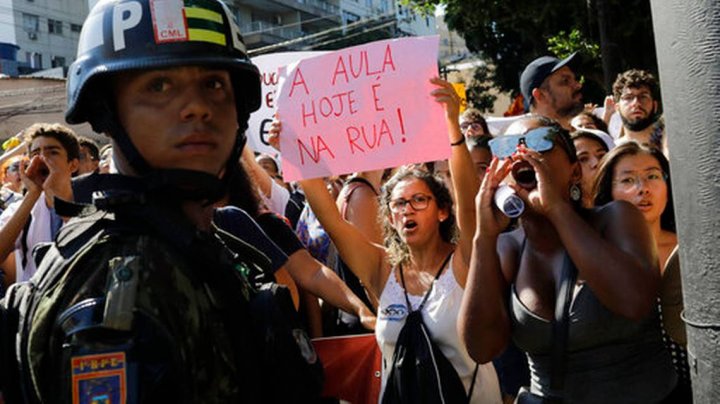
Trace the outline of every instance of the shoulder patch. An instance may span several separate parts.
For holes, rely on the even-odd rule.
[[[78,356],[73,356],[71,360],[72,388],[72,404],[96,404],[125,403],[127,398],[126,391],[126,360],[124,352],[107,352],[109,353]]]

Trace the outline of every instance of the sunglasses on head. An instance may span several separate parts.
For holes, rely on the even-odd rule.
[[[554,145],[553,139],[558,133],[557,129],[550,127],[543,127],[530,130],[526,134],[515,135],[505,135],[497,137],[489,141],[489,145],[493,155],[501,159],[509,157],[516,152],[519,145],[523,144],[528,148],[538,152],[543,152],[551,150]]]

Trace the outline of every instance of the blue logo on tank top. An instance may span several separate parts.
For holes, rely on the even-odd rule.
[[[408,311],[405,305],[401,304],[391,304],[385,308],[380,311],[380,319],[388,321],[402,321],[408,315]]]

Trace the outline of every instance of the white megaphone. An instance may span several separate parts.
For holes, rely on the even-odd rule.
[[[505,215],[510,218],[517,218],[523,213],[525,206],[523,201],[516,193],[514,189],[507,184],[503,184],[499,186],[494,195],[494,201],[499,210]]]

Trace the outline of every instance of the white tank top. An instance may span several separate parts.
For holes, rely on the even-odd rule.
[[[423,321],[433,337],[434,341],[456,370],[467,390],[469,390],[473,373],[475,369],[475,362],[470,358],[457,330],[457,322],[463,290],[456,280],[451,266],[452,258],[435,283],[422,311]],[[391,273],[381,294],[375,332],[377,341],[382,353],[382,386],[379,399],[382,399],[397,339],[409,312],[407,306],[403,289],[397,279],[397,268]],[[472,404],[501,403],[501,396],[497,376],[492,362],[479,366],[471,402]],[[413,311],[419,306],[424,296],[408,295]]]

